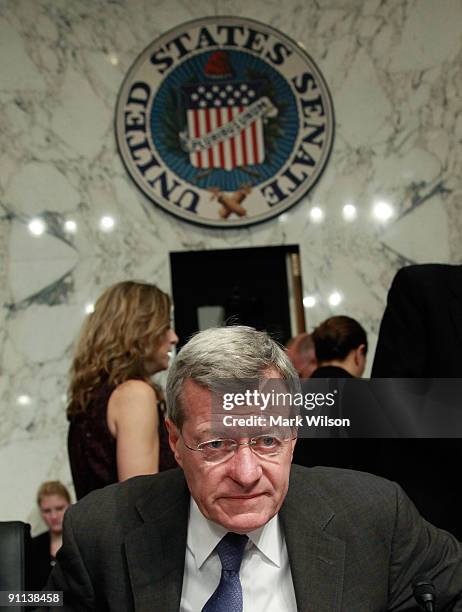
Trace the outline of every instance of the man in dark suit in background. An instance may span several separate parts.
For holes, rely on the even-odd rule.
[[[64,591],[64,611],[165,612],[366,612],[392,609],[397,612],[416,609],[411,587],[414,577],[423,573],[436,583],[440,608],[462,611],[462,547],[452,536],[426,523],[397,485],[368,474],[328,468],[307,469],[290,465],[295,443],[294,434],[266,427],[258,433],[227,431],[212,410],[212,386],[220,379],[257,379],[259,390],[268,378],[286,379],[289,386],[298,379],[284,351],[264,333],[245,326],[205,330],[189,341],[179,353],[169,373],[167,386],[168,424],[171,446],[182,470],[173,470],[152,476],[140,476],[92,493],[66,512],[63,543],[48,588]]]
[[[387,304],[381,325],[371,376],[375,378],[439,378],[462,377],[462,265],[423,264],[404,267],[397,272],[388,294]],[[394,439],[380,441],[381,451],[376,459],[375,471],[389,478],[398,480],[415,502],[424,516],[437,525],[443,526],[462,540],[462,495],[459,479],[460,465],[462,461],[462,440],[454,438],[436,439]]]
[[[396,377],[431,378],[462,377],[462,265],[425,264],[405,267],[398,271],[389,290],[386,309],[382,321],[372,371],[372,377]]]

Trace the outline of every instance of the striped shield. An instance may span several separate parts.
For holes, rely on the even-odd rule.
[[[261,87],[260,82],[222,81],[213,83],[204,83],[193,86],[186,86],[182,88],[187,119],[188,142],[184,143],[184,148],[189,152],[190,162],[193,167],[203,169],[221,168],[229,171],[235,168],[264,163],[265,153],[262,116],[253,117],[246,110],[259,101]]]

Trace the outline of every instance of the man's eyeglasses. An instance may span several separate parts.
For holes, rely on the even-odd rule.
[[[282,453],[288,442],[295,439],[296,436],[284,438],[272,435],[260,435],[251,438],[246,442],[239,442],[233,439],[219,438],[199,443],[194,447],[188,445],[182,436],[183,441],[186,447],[191,451],[200,452],[203,460],[210,463],[220,463],[229,460],[237,451],[242,446],[247,446],[258,456],[265,459],[275,458]]]

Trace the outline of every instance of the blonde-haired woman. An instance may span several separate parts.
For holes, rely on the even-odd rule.
[[[169,351],[179,340],[170,326],[171,299],[153,284],[125,281],[108,288],[99,298],[83,327],[71,370],[70,397],[68,408],[69,422],[68,449],[77,500],[92,490],[138,475],[153,473],[176,466],[169,447],[163,414],[164,402],[162,392],[151,380],[152,375],[168,367]]]
[[[35,590],[40,590],[45,586],[52,568],[55,564],[56,555],[62,544],[62,534],[64,513],[71,504],[70,494],[66,487],[59,481],[48,481],[41,484],[37,493],[37,502],[43,521],[49,530],[31,539],[31,562],[30,589]]]

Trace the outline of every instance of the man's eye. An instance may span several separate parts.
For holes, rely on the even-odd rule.
[[[263,436],[256,439],[256,446],[260,448],[273,448],[277,446],[279,442],[279,441],[276,437],[272,436]]]
[[[209,442],[208,442],[203,445],[203,448],[205,448],[209,450],[217,450],[221,449],[225,447],[225,442],[222,440],[213,440]]]

